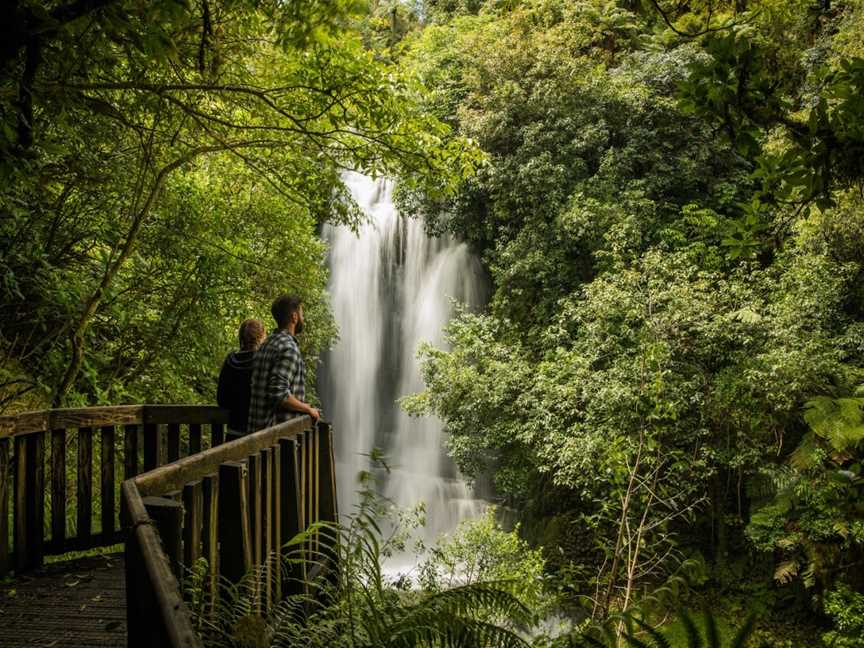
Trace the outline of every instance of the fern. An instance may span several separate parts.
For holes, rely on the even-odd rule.
[[[857,444],[864,439],[864,398],[852,397],[832,398],[828,396],[818,396],[805,403],[804,418],[814,433],[821,438],[827,440],[835,450],[842,451]]]
[[[377,519],[381,509],[377,498],[361,492],[361,506],[345,524],[317,523],[285,544],[282,557],[274,553],[268,559],[268,565],[252,569],[237,585],[223,580],[216,610],[209,610],[200,597],[201,567],[197,570],[199,583],[188,589],[187,593],[206,647],[268,648],[411,648],[425,646],[432,648],[528,648],[528,643],[518,634],[531,623],[532,614],[513,593],[514,585],[511,581],[480,582],[430,594],[397,590],[384,576],[381,565],[389,549]],[[281,570],[283,586],[299,592],[283,599],[265,617],[261,615],[260,599],[269,581],[274,589],[277,570]]]
[[[755,628],[756,616],[751,614],[735,635],[729,645],[729,648],[745,648],[746,645]]]
[[[658,630],[640,619],[637,619],[637,622],[644,632],[648,634],[653,642],[654,648],[672,648],[671,642]]]
[[[656,627],[639,618],[629,618],[639,627],[640,632],[634,632],[631,627],[618,638],[608,623],[602,627],[594,626],[581,633],[562,638],[553,645],[557,648],[571,648],[588,646],[606,648],[619,648],[624,645],[634,648],[724,648],[745,648],[755,628],[755,617],[749,617],[729,642],[724,642],[724,638],[720,633],[716,618],[711,613],[705,612],[703,624],[704,632],[700,631],[696,623],[688,612],[682,610],[678,616],[685,633],[686,643],[674,643]],[[620,618],[612,623],[621,622]]]
[[[703,645],[701,635],[698,630],[695,623],[689,613],[685,611],[681,615],[681,621],[686,633],[689,648],[702,648]]]

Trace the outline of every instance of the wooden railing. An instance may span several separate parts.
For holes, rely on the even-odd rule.
[[[285,597],[303,590],[304,574],[293,573],[283,582],[282,560],[286,542],[315,522],[337,520],[336,491],[331,428],[325,423],[314,424],[306,415],[182,459],[122,482],[124,517],[127,522],[126,563],[127,615],[129,646],[198,647],[202,645],[181,592],[182,565],[191,566],[200,557],[206,557],[209,568],[203,594],[209,610],[215,610],[220,578],[235,582],[255,567],[262,573],[256,581],[253,610],[263,616]],[[332,547],[327,548],[324,534],[315,538],[318,555],[333,555]]]
[[[119,524],[119,482],[165,464],[223,443],[227,412],[213,406],[153,405],[122,406],[48,410],[0,417],[0,578],[11,570],[21,573],[41,565],[45,556],[116,544],[124,540]]]
[[[45,556],[125,542],[128,646],[201,647],[181,591],[182,570],[204,556],[208,564],[205,593],[210,609],[215,609],[220,578],[236,582],[256,566],[264,572],[254,609],[263,616],[281,599],[302,589],[306,574],[301,563],[285,582],[280,568],[284,543],[315,522],[337,520],[336,488],[331,427],[304,416],[226,443],[224,432],[228,412],[213,406],[139,405],[51,410],[0,417],[0,578],[12,570],[19,574],[42,564]],[[333,555],[323,536],[316,538],[316,555]]]

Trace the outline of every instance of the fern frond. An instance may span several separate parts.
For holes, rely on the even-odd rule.
[[[624,638],[628,646],[632,646],[634,648],[650,648],[652,647],[638,638],[632,634],[628,633],[623,635],[623,639]]]
[[[688,648],[703,648],[703,643],[701,635],[693,619],[688,612],[683,611],[680,616],[681,622],[684,627],[688,642]]]
[[[782,562],[776,568],[774,574],[774,580],[782,584],[786,584],[790,582],[798,575],[800,564],[798,561],[793,559]]]
[[[643,631],[647,633],[651,638],[655,648],[672,648],[670,641],[656,628],[640,619],[635,619],[637,624],[641,627]]]
[[[394,648],[415,648],[419,646],[439,646],[443,648],[528,648],[529,644],[515,633],[507,629],[486,621],[457,617],[440,617],[431,623],[415,626],[406,625],[393,634],[392,639],[386,644]]]
[[[517,624],[527,624],[531,617],[531,611],[515,596],[509,590],[512,581],[502,580],[468,584],[433,594],[407,610],[407,616],[427,614],[446,614],[460,616],[481,615],[506,618]]]
[[[703,616],[704,616],[705,631],[708,647],[709,648],[721,648],[721,644],[716,619],[712,613],[706,611]]]
[[[755,628],[756,618],[755,613],[748,616],[745,622],[738,631],[729,646],[729,648],[745,648],[746,645]]]

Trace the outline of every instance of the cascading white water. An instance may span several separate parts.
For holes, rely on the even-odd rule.
[[[416,354],[422,340],[442,346],[442,329],[452,315],[452,299],[475,308],[483,298],[481,266],[464,245],[447,238],[429,238],[420,219],[400,217],[391,201],[391,183],[351,173],[344,178],[352,195],[369,217],[356,234],[346,227],[326,226],[324,234],[330,245],[330,291],[334,315],[340,331],[340,340],[326,356],[321,369],[321,392],[325,413],[334,423],[341,509],[348,513],[357,484],[349,477],[369,468],[368,454],[374,447],[382,450],[392,470],[384,476],[384,494],[400,506],[410,507],[425,502],[427,523],[421,535],[427,543],[455,527],[460,520],[478,513],[484,503],[474,498],[445,455],[442,422],[432,417],[409,417],[395,401],[423,389]]]

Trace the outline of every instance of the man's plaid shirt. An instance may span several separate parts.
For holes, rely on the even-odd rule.
[[[279,405],[287,396],[292,395],[305,403],[305,365],[296,340],[291,334],[283,330],[278,330],[270,335],[256,352],[254,359],[251,381],[249,415],[247,430],[251,433],[290,419],[301,414],[283,409]]]

